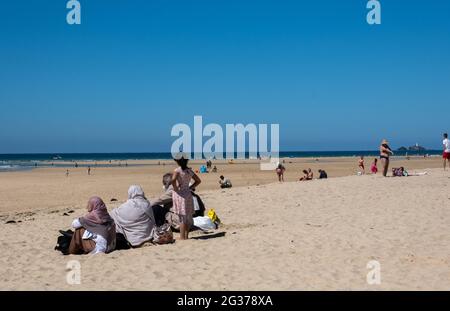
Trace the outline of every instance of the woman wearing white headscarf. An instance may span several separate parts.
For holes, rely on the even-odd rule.
[[[115,222],[117,232],[123,234],[126,239],[133,247],[137,247],[152,239],[152,233],[155,226],[155,218],[150,203],[146,198],[142,188],[138,185],[131,185],[128,191],[128,200],[123,204],[117,208],[113,209],[110,213]]]

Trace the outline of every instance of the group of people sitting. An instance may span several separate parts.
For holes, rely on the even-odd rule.
[[[213,168],[212,163],[212,161],[207,159],[206,166],[204,165],[200,166],[199,172],[202,173],[208,173],[210,172],[217,173],[217,168],[215,165]]]
[[[308,170],[303,170],[303,175],[304,176],[300,177],[299,181],[304,181],[313,180],[314,174],[310,167]],[[318,179],[324,179],[329,178],[325,170],[319,169],[318,171],[319,175]]]
[[[164,193],[158,198],[151,202],[147,199],[141,185],[131,185],[128,190],[128,200],[118,207],[109,212],[103,200],[96,196],[89,199],[87,206],[87,214],[74,220],[72,224],[74,231],[64,233],[71,236],[68,248],[64,253],[73,254],[85,254],[108,253],[114,250],[142,246],[154,240],[160,228],[167,227],[180,232],[180,240],[187,239],[189,232],[193,227],[193,218],[204,215],[205,207],[201,199],[194,191],[201,182],[200,178],[187,166],[188,160],[183,158],[175,160],[179,166],[173,173],[168,173],[163,176]]]
[[[277,166],[276,171],[278,178],[279,182],[283,182],[284,180],[284,174],[286,170],[286,169],[283,164],[279,163]],[[303,170],[303,176],[299,178],[299,181],[304,181],[313,180],[314,176],[313,172],[312,171],[310,167],[308,170]],[[321,169],[318,170],[319,174],[319,179],[324,179],[328,178],[326,171],[325,171]]]

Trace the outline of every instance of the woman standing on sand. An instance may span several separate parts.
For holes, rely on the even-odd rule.
[[[389,142],[385,139],[383,139],[380,146],[380,159],[382,164],[383,170],[382,172],[384,177],[388,176],[387,175],[388,170],[389,166],[389,157],[394,154],[390,147],[389,146]]]
[[[172,178],[172,182],[173,190],[172,195],[174,212],[178,215],[180,223],[180,239],[183,240],[188,239],[190,228],[193,224],[194,204],[191,189],[195,189],[201,182],[200,178],[193,172],[191,168],[187,167],[188,159],[182,157],[175,160],[179,167],[175,169]],[[189,185],[192,178],[195,183],[190,186]]]

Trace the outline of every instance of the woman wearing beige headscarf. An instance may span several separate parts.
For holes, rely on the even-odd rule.
[[[114,220],[116,225],[116,231],[124,235],[125,239],[134,247],[138,247],[152,239],[153,235],[152,235],[155,224],[155,220],[152,208],[150,203],[146,198],[142,188],[138,185],[131,185],[128,191],[128,200],[123,204],[117,208],[111,211],[111,216]]]
[[[380,159],[382,164],[383,170],[382,172],[384,177],[388,176],[387,175],[389,164],[389,159],[390,155],[393,155],[393,152],[389,146],[389,142],[385,139],[383,139],[380,146]]]

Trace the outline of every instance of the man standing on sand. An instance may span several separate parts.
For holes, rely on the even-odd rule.
[[[443,166],[444,164],[444,170],[446,170],[446,161],[448,161],[450,167],[450,142],[448,138],[448,134],[446,133],[444,133],[443,136],[444,137],[443,144],[443,157],[444,161]]]

